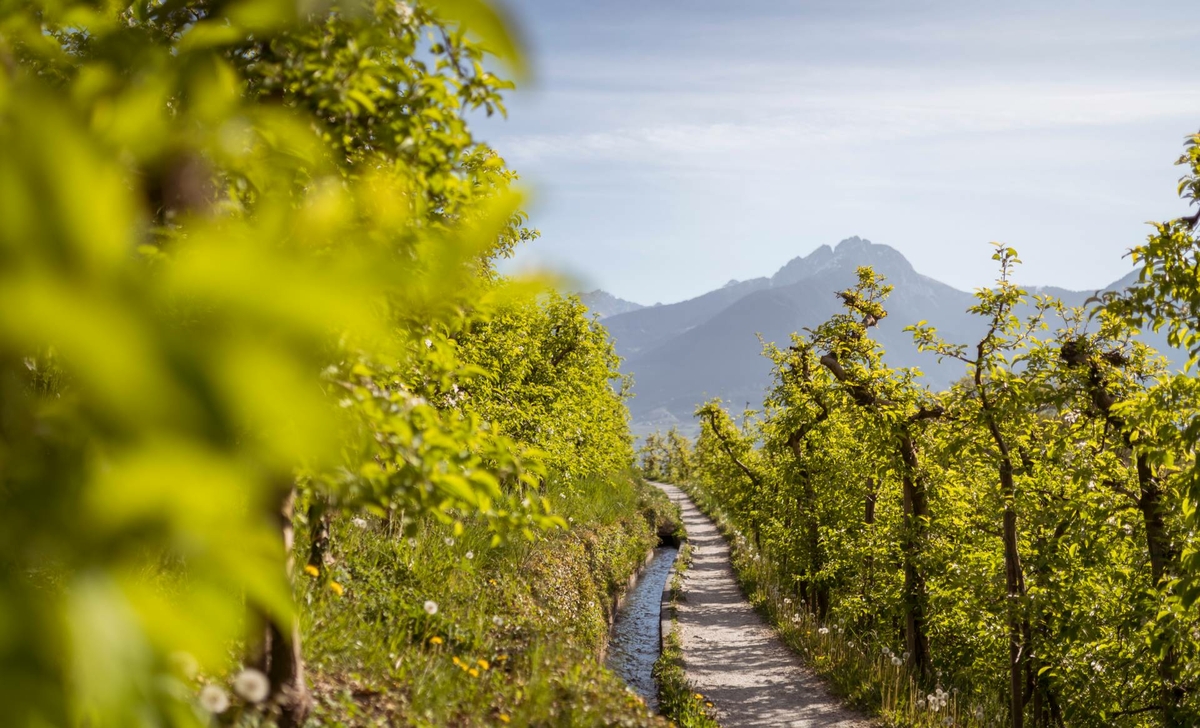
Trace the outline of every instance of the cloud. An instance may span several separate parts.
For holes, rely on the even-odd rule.
[[[1200,93],[1182,94],[1177,86],[1164,84],[1125,87],[1006,83],[929,87],[891,83],[881,74],[872,90],[799,94],[787,101],[775,100],[775,108],[758,118],[741,104],[744,94],[705,98],[704,107],[736,109],[743,119],[696,122],[687,119],[579,133],[520,134],[507,137],[502,147],[515,162],[569,161],[613,161],[671,165],[695,159],[805,151],[819,146],[854,145],[1023,131],[1115,126],[1165,119],[1200,117]],[[657,97],[650,103],[684,108],[688,101]],[[771,160],[759,157],[757,163],[767,165]],[[686,116],[704,117],[704,111]]]

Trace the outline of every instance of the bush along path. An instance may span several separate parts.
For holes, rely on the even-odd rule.
[[[691,550],[691,562],[675,605],[676,631],[686,678],[697,693],[713,703],[713,713],[724,728],[747,726],[791,726],[799,728],[865,728],[870,722],[841,706],[820,680],[778,638],[741,593],[729,562],[730,550],[715,526],[679,487],[655,483],[680,507]]]

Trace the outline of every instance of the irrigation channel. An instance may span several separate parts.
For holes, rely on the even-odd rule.
[[[614,623],[608,647],[606,665],[614,672],[642,698],[652,710],[657,710],[657,686],[652,674],[652,668],[660,653],[660,613],[664,588],[679,550],[672,546],[662,546],[655,549],[652,558],[618,610]]]

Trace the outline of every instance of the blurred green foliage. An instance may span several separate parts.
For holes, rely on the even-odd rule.
[[[285,643],[293,618],[290,549],[293,504],[375,512],[412,531],[426,514],[451,525],[467,517],[488,525],[494,540],[565,525],[538,491],[547,463],[583,473],[629,461],[623,402],[607,385],[616,363],[603,332],[584,320],[577,301],[528,302],[528,290],[497,277],[491,262],[531,237],[504,161],[469,134],[467,111],[504,112],[501,93],[512,85],[490,71],[489,51],[519,74],[525,70],[510,26],[495,8],[477,0],[289,4],[271,0],[136,2],[0,1],[0,290],[0,701],[15,725],[151,725],[204,723],[180,663],[214,674],[233,667],[232,646],[259,641],[245,611],[268,620]],[[567,419],[576,434],[531,436],[503,413],[493,381],[511,353],[485,338],[502,332],[544,349],[578,340],[575,399],[558,402],[542,372],[539,416]],[[303,670],[273,656],[271,698],[285,721],[304,717]],[[586,450],[578,431],[598,424],[603,434]]]

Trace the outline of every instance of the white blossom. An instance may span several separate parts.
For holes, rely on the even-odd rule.
[[[425,612],[429,615],[436,615],[438,611],[438,605],[435,601],[427,600],[424,604],[423,608]]]

